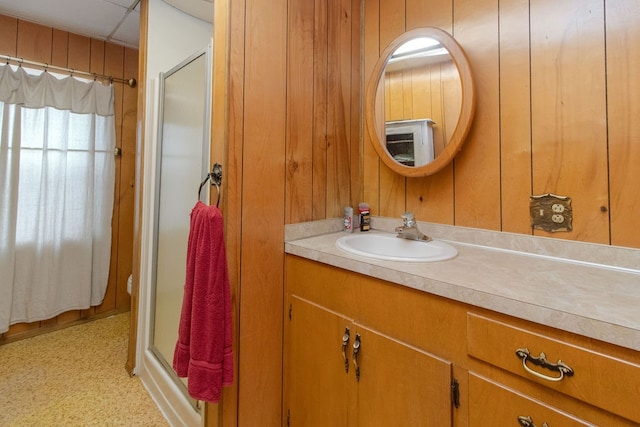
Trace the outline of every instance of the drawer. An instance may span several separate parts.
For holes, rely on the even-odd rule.
[[[640,422],[640,366],[632,363],[552,338],[525,330],[521,328],[471,313],[467,313],[467,351],[468,355],[517,375],[638,423]],[[564,375],[556,368],[564,364],[573,371],[571,375]],[[529,356],[523,357],[525,353],[517,350],[529,350]],[[546,363],[542,363],[541,352],[545,355]]]
[[[531,398],[470,372],[469,379],[469,426],[534,427],[540,427],[544,426],[553,427],[580,427],[593,425],[561,410]]]

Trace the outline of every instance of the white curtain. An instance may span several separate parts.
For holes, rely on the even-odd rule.
[[[72,78],[58,79],[47,72],[31,76],[23,68],[13,69],[9,66],[0,66],[0,332],[6,332],[11,324],[44,320],[73,309],[84,309],[102,302],[108,281],[111,246],[111,225],[114,195],[115,168],[114,151],[115,146],[114,89],[96,82],[85,82]]]

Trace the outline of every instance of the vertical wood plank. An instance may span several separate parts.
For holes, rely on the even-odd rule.
[[[219,5],[214,5],[213,18],[216,23],[213,30],[212,62],[211,127],[211,149],[210,164],[221,163],[224,171],[227,165],[227,154],[228,148],[227,139],[228,133],[227,129],[228,117],[228,92],[227,88],[229,83],[228,64],[228,44],[230,35],[228,29],[228,5],[227,1],[221,1]],[[221,206],[224,206],[224,195],[221,195]]]
[[[285,224],[308,221],[312,220],[313,194],[313,138],[314,100],[313,85],[309,85],[309,77],[314,75],[313,49],[314,45],[314,2],[295,0],[290,0],[289,5],[289,23],[287,72],[288,76],[287,103],[286,164],[286,211]]]
[[[363,48],[364,52],[363,64],[364,82],[367,86],[371,78],[372,71],[380,55],[381,50],[379,40],[379,25],[380,17],[379,0],[366,0],[364,7],[364,25]],[[379,169],[380,161],[375,150],[374,151],[372,136],[365,130],[363,135],[362,158],[362,175],[363,179],[362,200],[366,200],[370,205],[372,214],[379,215],[380,210],[379,179]],[[354,207],[358,200],[354,200]]]
[[[477,91],[475,117],[466,141],[461,151],[454,160],[455,170],[455,225],[477,227],[492,230],[500,230],[500,157],[499,134],[499,87],[498,28],[498,0],[458,0],[454,2],[455,10],[454,35],[466,52],[475,78]]]
[[[282,248],[285,212],[284,188],[285,176],[286,72],[287,1],[247,0],[245,12],[246,27],[252,30],[245,33],[244,80],[245,85],[243,162],[252,167],[243,171],[242,196],[242,258],[247,261],[241,263],[242,290],[242,306],[247,308],[240,310],[240,323],[239,340],[242,350],[239,360],[239,416],[238,425],[281,426],[282,364],[283,271],[284,256]]]
[[[380,215],[383,216],[399,218],[406,209],[406,178],[399,175],[387,167],[385,163],[380,163]]]
[[[508,0],[500,2],[500,115],[502,212],[502,231],[531,234],[531,227],[528,215],[529,199],[532,190],[531,165],[531,114],[529,46],[529,0]]]
[[[351,28],[351,68],[352,72],[351,77],[351,115],[350,158],[350,196],[351,206],[354,206],[358,200],[362,200],[362,145],[361,130],[363,126],[362,119],[362,106],[361,102],[362,84],[362,54],[363,48],[362,41],[363,9],[361,0],[351,0],[351,19],[352,23]]]
[[[592,0],[570,0],[558,2],[536,0],[531,2],[532,135],[533,147],[533,194],[552,193],[571,197],[573,209],[573,231],[569,233],[556,233],[552,237],[598,243],[609,243],[608,199],[604,38],[604,5],[602,1]],[[536,230],[534,234],[547,236],[551,234]]]
[[[17,47],[16,56],[35,61],[45,63],[51,63],[51,51],[52,29],[41,25],[25,21],[18,20],[17,31]]]
[[[97,314],[118,308],[117,304],[119,289],[123,289],[126,296],[126,283],[127,277],[119,277],[122,273],[118,271],[120,243],[120,228],[121,214],[120,210],[122,181],[121,176],[123,172],[122,167],[122,155],[116,159],[115,197],[112,224],[112,247],[109,280],[109,284],[102,304],[95,309]],[[105,47],[100,45],[96,54],[91,52],[92,44],[90,39],[84,38],[70,37],[70,63],[82,63],[86,62],[90,65],[92,57],[100,58],[95,60],[96,64],[104,64],[100,73],[104,72],[105,74],[117,77],[123,77],[124,47],[111,44]],[[124,84],[114,84],[115,102],[116,146],[122,149],[123,96]],[[89,50],[87,61],[78,56],[84,51],[87,46]],[[76,52],[72,57],[71,52]]]
[[[89,71],[93,73],[102,74],[105,68],[105,44],[103,41],[92,39],[90,39],[90,60]],[[118,76],[119,78],[121,74],[121,69]]]
[[[124,78],[124,55],[125,47],[113,44],[107,44],[104,48],[103,71],[99,71],[107,76]],[[126,84],[123,83],[113,84],[116,100],[115,105],[116,131],[116,146],[122,148],[122,128],[123,110],[122,99]],[[96,69],[100,67],[100,60],[96,59]],[[101,53],[99,48],[97,57]],[[115,174],[119,174],[118,169]],[[108,83],[106,80],[104,83]]]
[[[127,283],[133,269],[133,245],[135,164],[136,142],[137,98],[137,88],[130,87],[126,84],[120,84],[122,88],[122,122],[121,143],[122,153],[120,159],[121,166],[120,171],[119,206],[118,249],[116,307],[119,311],[129,310],[131,306],[131,297],[127,291]],[[138,50],[125,47],[122,78],[136,78],[138,74]]]
[[[411,119],[426,118],[433,118],[432,104],[433,102],[432,98],[434,94],[432,91],[431,82],[432,78],[431,75],[432,69],[428,67],[421,67],[410,70],[409,69],[407,91],[411,93],[410,101],[411,103]]]
[[[411,77],[412,73],[403,73],[402,80],[402,88],[403,86],[402,94],[403,102],[402,100],[403,110],[403,117],[414,117],[415,115],[413,108],[413,90]]]
[[[147,68],[146,69],[148,22],[148,0],[141,0],[139,5],[140,9],[140,36],[138,56],[138,74],[136,90],[139,95],[137,102],[136,127],[137,133],[136,144],[134,197],[133,240],[131,310],[131,319],[138,319],[139,298],[141,241],[142,217],[140,213],[143,199],[143,178],[145,165],[141,158],[145,148],[145,128],[144,124],[146,120],[146,80]],[[137,341],[138,333],[136,321],[131,321],[129,331],[129,337],[126,367],[128,373],[133,376],[137,352]]]
[[[638,214],[640,210],[640,192],[637,187],[640,182],[640,123],[640,79],[640,57],[637,53],[640,49],[640,3],[633,0],[608,0],[606,4],[607,75],[608,101],[608,122],[609,152],[611,240],[612,245],[640,248],[640,230],[638,226]]]
[[[453,22],[453,0],[406,0],[406,24],[407,30],[427,26],[431,26],[439,28],[448,32],[451,34]]]
[[[239,349],[238,344],[239,276],[239,236],[237,224],[242,220],[239,210],[240,190],[236,185],[242,172],[241,166],[234,162],[237,147],[233,143],[238,121],[235,114],[234,103],[242,100],[235,100],[231,94],[236,92],[235,81],[232,77],[232,69],[236,69],[235,56],[231,56],[232,44],[235,40],[235,34],[243,37],[243,29],[240,25],[232,35],[230,30],[231,14],[230,0],[221,0],[214,3],[214,27],[212,56],[213,58],[212,107],[211,162],[222,162],[224,176],[222,186],[221,208],[225,219],[225,241],[232,305],[232,312],[234,360],[234,381],[232,385],[224,388],[220,404],[205,404],[205,426],[237,426],[238,390],[237,386]],[[243,13],[242,8],[238,9]]]
[[[236,379],[231,387],[223,389],[222,425],[236,426],[240,422],[238,415],[241,397],[244,400],[249,393],[241,392],[241,383],[239,375],[240,363],[240,351],[244,351],[244,342],[241,338],[241,331],[244,327],[240,314],[243,307],[247,307],[242,296],[243,284],[241,280],[242,274],[242,208],[243,196],[242,192],[244,175],[243,156],[245,88],[245,59],[246,23],[245,18],[247,5],[245,0],[222,0],[214,3],[214,9],[217,17],[214,32],[219,29],[229,34],[229,45],[223,49],[214,49],[215,62],[229,63],[228,76],[228,88],[227,165],[223,182],[223,210],[225,217],[225,240],[228,257],[229,277],[231,289],[234,330],[234,374]],[[226,91],[226,87],[217,85],[215,91]],[[215,104],[224,109],[217,112],[224,113],[226,106]],[[222,38],[216,37],[213,42],[219,43]]]
[[[406,209],[406,200],[405,196],[406,188],[406,179],[390,170],[387,166],[381,163],[380,166],[380,198],[379,215],[393,217],[399,217]],[[406,31],[405,21],[406,19],[405,10],[405,0],[380,0],[380,18],[385,17],[380,22],[380,49],[383,50],[396,38]]]
[[[122,78],[129,77],[124,75],[125,53],[125,48],[119,45],[109,44],[99,53],[103,55],[102,64],[103,70],[98,72],[110,76]],[[114,88],[116,101],[115,110],[115,114],[117,126],[117,141],[118,147],[121,147],[122,141],[122,129],[121,125],[123,121],[123,105],[122,103],[124,91],[129,87],[123,83],[114,84]],[[92,62],[93,60],[93,52],[92,54]]]
[[[406,4],[405,0],[379,0],[380,13],[379,30],[380,52],[381,52],[396,38],[406,31]]]
[[[444,144],[454,132],[462,106],[461,107],[462,97],[462,86],[456,66],[451,62],[443,63],[440,69],[441,95],[441,100],[442,104],[440,108],[439,115],[442,125],[441,124],[440,137],[444,140],[439,142],[444,149]]]
[[[17,31],[18,21],[16,18],[0,15],[0,53],[11,56],[16,56],[17,48]]]
[[[419,220],[447,224],[454,224],[454,193],[453,164],[450,164],[436,174],[428,177],[407,179],[406,200],[406,209],[414,213]],[[453,26],[453,0],[407,0],[407,28],[414,28],[424,26],[436,26],[451,33]]]
[[[403,120],[401,119],[406,118],[404,110],[404,97],[402,73],[393,73],[384,78],[385,84],[385,120],[390,121]]]
[[[351,119],[350,115],[351,77],[351,13],[350,0],[329,0],[328,5],[328,93],[327,120],[327,208],[326,217],[335,217],[343,214],[342,208],[350,203],[350,195],[348,185],[350,181],[350,137]]]
[[[449,165],[437,173],[431,176],[423,178],[407,178],[407,196],[406,209],[414,213],[416,217],[420,221],[425,221],[443,224],[453,225],[454,219],[453,166]]]
[[[328,84],[328,5],[326,0],[315,0],[314,5],[313,72],[313,94],[314,98],[313,137],[312,147],[313,151],[313,166],[312,189],[313,200],[312,205],[312,219],[324,219],[327,215],[327,144]]]
[[[91,43],[89,38],[71,33],[69,33],[68,56],[68,68],[84,71],[90,71],[91,53]]]
[[[69,34],[68,32],[55,29],[53,29],[52,37],[51,58],[52,64],[61,67],[68,67],[68,52]]]

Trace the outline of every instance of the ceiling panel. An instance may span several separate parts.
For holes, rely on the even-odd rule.
[[[140,19],[139,6],[135,6],[137,7],[126,16],[119,27],[112,33],[112,42],[128,46],[137,48],[139,43],[139,21]]]
[[[130,10],[139,3],[139,0],[46,0],[0,0],[0,14],[10,16],[62,30],[97,39],[109,41],[131,47],[137,48],[139,37],[139,10]]]
[[[138,48],[139,42],[139,0],[0,0],[0,14],[17,18],[96,39],[103,40],[130,47]],[[177,9],[194,17],[211,23],[213,19],[213,0],[163,0]]]
[[[201,20],[212,23],[213,19],[213,0],[163,0],[163,1],[184,12]]]

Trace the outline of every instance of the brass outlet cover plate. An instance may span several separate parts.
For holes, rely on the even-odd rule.
[[[572,222],[573,216],[571,202],[571,198],[548,193],[543,195],[534,195],[530,197],[530,215],[532,228],[539,229],[549,232],[572,231]]]

